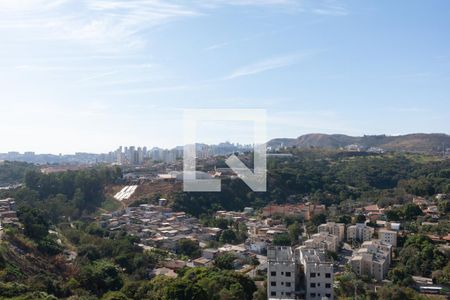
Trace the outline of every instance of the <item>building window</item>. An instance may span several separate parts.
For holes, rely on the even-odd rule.
[[[310,277],[312,278],[316,277],[316,273],[310,273]]]
[[[313,298],[317,295],[314,293],[310,293],[310,297]]]
[[[286,282],[286,287],[291,287],[291,283],[290,282]]]
[[[326,294],[324,295],[328,298],[331,298],[331,294]]]
[[[325,287],[327,288],[331,288],[331,284],[327,283]]]
[[[286,277],[291,277],[291,272],[286,272],[285,276],[286,274]]]
[[[312,288],[316,287],[316,284],[314,283],[310,283],[310,287]]]
[[[276,286],[276,282],[274,281],[272,281],[271,284],[271,286]]]
[[[271,276],[276,276],[276,272],[274,271],[272,271],[271,274]]]
[[[276,292],[273,292],[272,290],[271,295],[272,296],[276,296]]]
[[[331,274],[330,273],[326,273],[325,276],[327,278],[331,278]]]
[[[291,293],[290,292],[286,292],[286,296],[289,297],[291,296]]]

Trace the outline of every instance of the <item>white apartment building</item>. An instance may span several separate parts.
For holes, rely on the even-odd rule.
[[[312,235],[310,239],[309,239],[304,242],[304,246],[307,248],[311,248],[325,250],[333,252],[337,252],[339,247],[339,243],[338,236],[331,234],[327,232],[319,232],[319,233]]]
[[[327,232],[338,237],[338,241],[339,243],[344,241],[345,235],[345,224],[341,223],[329,222],[325,223],[318,226],[318,231],[321,232]]]
[[[378,232],[378,236],[379,240],[388,244],[390,244],[394,247],[397,247],[397,232],[395,231],[384,229],[380,229]]]
[[[300,262],[303,266],[304,270],[305,286],[305,300],[327,299],[331,300],[334,299],[333,284],[334,276],[333,267],[333,263],[326,257],[325,252],[317,249],[310,249],[303,246],[297,248]]]
[[[357,224],[349,226],[347,229],[347,240],[349,241],[353,241],[351,240],[362,242],[369,241],[372,239],[374,232],[374,228],[370,227],[363,223],[357,223]]]
[[[298,264],[295,258],[291,247],[283,246],[270,246],[267,251],[268,266],[267,269],[267,293],[269,299],[296,299],[296,291],[298,268]]]
[[[389,267],[391,261],[391,257],[392,245],[386,243],[379,240],[371,240],[363,243],[360,249],[356,251],[350,261],[350,265],[356,274],[361,275],[372,277],[378,281],[382,281],[386,277]]]

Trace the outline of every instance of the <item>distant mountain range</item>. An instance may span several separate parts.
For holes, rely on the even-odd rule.
[[[435,153],[442,152],[443,146],[448,149],[450,148],[450,135],[437,133],[429,134],[415,133],[417,134],[397,135],[399,136],[377,135],[353,136],[338,134],[309,134],[303,135],[297,138],[281,138],[273,139],[268,142],[268,146],[275,148],[282,146],[290,147],[307,148],[313,147],[322,148],[339,148],[354,144],[358,145],[365,148],[375,147],[390,151],[399,151],[418,152]]]

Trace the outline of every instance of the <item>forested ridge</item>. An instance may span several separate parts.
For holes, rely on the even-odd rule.
[[[271,203],[297,203],[305,196],[313,202],[329,205],[338,205],[345,201],[365,201],[378,203],[382,206],[408,199],[408,195],[427,196],[450,192],[450,160],[441,159],[419,154],[390,153],[381,155],[364,153],[355,153],[327,150],[308,150],[292,149],[294,156],[290,158],[268,158],[268,187],[266,193],[254,193],[240,180],[222,179],[222,193],[177,193],[174,197],[174,207],[178,210],[185,211],[197,216],[201,214],[223,209],[234,210],[242,210],[245,206],[261,207]]]

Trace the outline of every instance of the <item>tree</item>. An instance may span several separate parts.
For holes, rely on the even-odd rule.
[[[207,295],[204,289],[196,284],[192,283],[190,280],[182,278],[183,279],[177,279],[171,282],[168,286],[166,290],[166,294],[165,299],[172,300],[207,300]]]
[[[418,293],[417,293],[413,290],[409,288],[403,287],[401,287],[397,285],[384,285],[378,290],[377,294],[380,300],[381,299],[399,300],[412,299],[420,299]]]
[[[265,282],[264,287],[260,288],[258,288],[256,292],[253,295],[253,300],[264,300],[268,299],[267,294],[267,287]]]
[[[228,229],[229,223],[230,222],[226,219],[222,218],[216,218],[214,222],[215,222],[215,226],[223,230]]]
[[[215,268],[209,268],[202,267],[198,268],[190,268],[179,274],[182,278],[190,281],[194,284],[200,285],[207,294],[207,299],[236,299],[251,300],[254,292],[256,291],[256,287],[254,281],[247,276],[230,270],[223,270]]]
[[[102,300],[126,300],[130,299],[123,293],[118,291],[109,291],[111,292],[107,292],[101,299]]]
[[[234,231],[230,229],[223,230],[220,237],[220,242],[225,243],[235,243],[236,239],[237,239],[236,235]]]
[[[21,207],[18,212],[18,217],[20,221],[24,227],[24,233],[29,237],[35,240],[39,240],[43,238],[48,235],[49,225],[47,219],[41,211],[35,208],[27,207]]]
[[[273,245],[278,246],[290,246],[291,244],[291,240],[288,234],[286,233],[280,233],[275,235],[273,241]]]
[[[396,267],[389,271],[388,276],[391,281],[395,284],[403,286],[407,286],[411,284],[412,282],[412,278],[410,274],[408,274],[405,268],[400,266],[401,267]]]
[[[34,170],[30,170],[32,171],[28,171],[25,175],[25,179],[24,179],[26,187],[36,190],[39,186],[39,182],[41,177],[41,172]]]
[[[450,260],[445,267],[441,270],[438,270],[432,273],[432,277],[434,282],[441,284],[448,284],[446,283],[450,282]]]
[[[244,299],[245,297],[245,292],[240,284],[236,283],[230,285],[229,289],[227,288],[222,289],[219,294],[220,299],[237,300]]]
[[[423,213],[419,206],[412,203],[409,203],[404,206],[404,216],[405,220],[411,220],[416,219],[417,216],[423,215]]]
[[[438,206],[437,204],[440,213],[445,214],[449,212],[450,212],[450,200],[443,199],[443,200],[438,201]]]
[[[51,235],[48,235],[38,240],[38,247],[39,251],[48,255],[56,255],[62,252],[63,250],[62,246],[59,245],[56,241],[56,237]]]
[[[356,223],[364,223],[366,221],[366,217],[362,214],[358,214],[356,218]]]
[[[326,215],[324,214],[317,214],[312,217],[312,223],[316,226],[318,226],[322,224],[326,223]]]
[[[154,277],[150,282],[149,286],[147,287],[148,286],[141,287],[138,291],[138,296],[140,296],[141,297],[136,297],[136,299],[165,299],[166,295],[167,289],[176,279],[167,276],[161,275]]]
[[[448,259],[431,241],[428,237],[421,235],[412,235],[407,238],[402,249],[399,254],[399,258],[400,262],[408,274],[422,276],[429,276],[433,271],[441,269],[448,263]]]
[[[338,217],[338,223],[344,223],[346,225],[351,223],[351,216],[347,215],[342,215]]]
[[[299,223],[297,222],[294,223],[288,226],[288,231],[290,240],[292,244],[296,243],[298,240],[301,233],[301,228]]]
[[[201,255],[200,250],[198,243],[192,240],[184,238],[177,241],[176,248],[176,253],[178,254],[185,255],[191,258],[196,258],[200,256]]]
[[[335,277],[335,281],[338,283],[336,291],[337,297],[345,299],[354,296],[355,294],[360,295],[364,295],[367,290],[363,281],[354,273],[349,265],[347,265],[344,272],[340,274]]]
[[[226,252],[226,253],[219,255],[214,259],[214,265],[219,268],[222,269],[231,270],[235,267],[233,267],[233,262],[235,261],[236,257],[237,256],[230,252]]]
[[[121,289],[123,282],[118,270],[116,266],[111,262],[107,260],[100,260],[93,262],[95,263],[86,266],[81,269],[79,277],[79,281],[81,285],[98,296],[100,296],[109,291],[117,291]]]
[[[398,210],[394,209],[390,209],[385,212],[386,217],[388,221],[400,221],[401,219],[401,215],[404,215]]]
[[[78,189],[76,189],[73,199],[74,206],[81,210],[85,207],[85,196],[83,192],[79,187]]]

